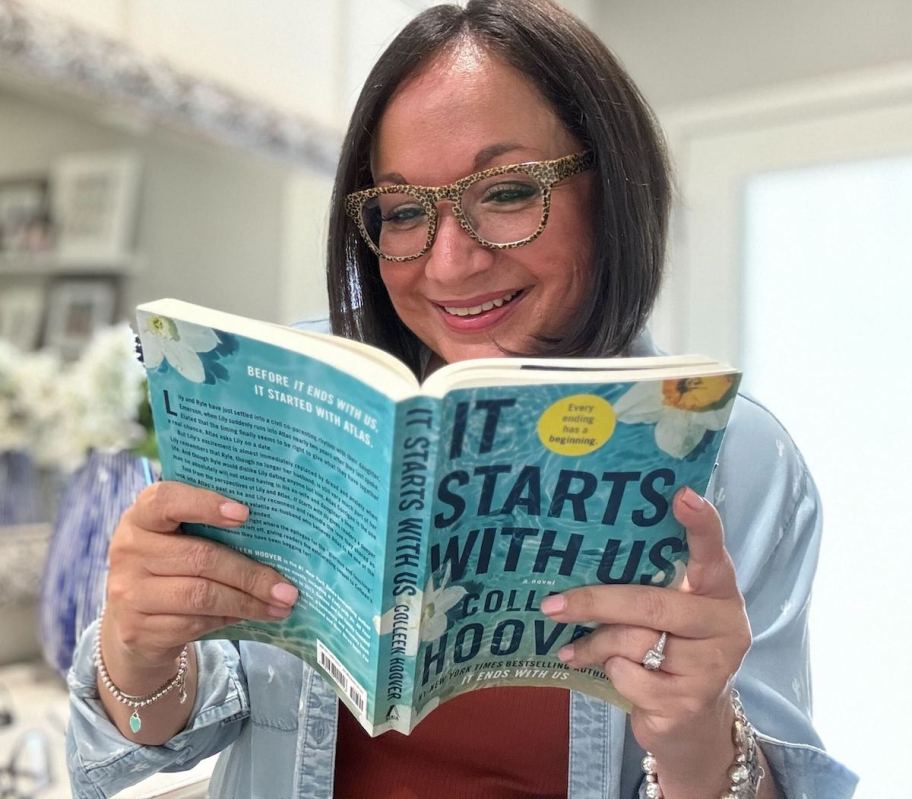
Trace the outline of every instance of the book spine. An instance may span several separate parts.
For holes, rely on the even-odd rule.
[[[396,428],[393,449],[384,586],[379,628],[380,638],[380,658],[376,700],[377,715],[376,719],[377,733],[392,729],[407,735],[414,725],[412,702],[422,609],[422,598],[427,568],[427,545],[436,469],[440,401],[429,397],[419,396],[403,402],[397,407]]]

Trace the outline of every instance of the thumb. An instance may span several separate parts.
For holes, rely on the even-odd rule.
[[[718,598],[728,598],[738,593],[734,568],[724,544],[724,535],[722,523],[716,508],[708,501],[686,486],[678,491],[673,500],[673,510],[675,517],[686,529],[689,554],[683,590],[691,593]]]

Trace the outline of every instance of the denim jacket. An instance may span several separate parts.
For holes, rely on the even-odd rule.
[[[817,492],[802,458],[786,432],[766,409],[743,395],[736,402],[708,495],[720,511],[751,624],[753,644],[735,680],[748,716],[755,727],[775,780],[786,799],[845,799],[853,794],[857,777],[823,751],[810,719],[811,701],[807,629],[810,592],[820,545],[820,512]],[[94,624],[82,636],[69,677],[72,711],[68,737],[68,758],[74,797],[106,797],[156,771],[188,769],[209,755],[222,751],[209,794],[220,799],[313,799],[332,796],[338,705],[333,691],[301,660],[279,649],[253,642],[198,641],[199,680],[196,704],[187,728],[160,747],[139,746],[123,738],[108,720],[97,694],[92,656]],[[623,710],[574,692],[570,707],[568,796],[572,799],[632,799],[645,796],[640,763],[643,752],[631,733]]]

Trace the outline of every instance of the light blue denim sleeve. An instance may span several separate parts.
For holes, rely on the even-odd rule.
[[[735,681],[749,718],[758,732],[760,744],[785,799],[846,799],[853,794],[858,777],[824,751],[823,745],[811,722],[812,702],[808,641],[808,611],[821,540],[822,515],[817,490],[802,458],[787,432],[762,405],[742,396],[737,404],[709,495],[720,511],[726,532],[726,545],[736,565],[739,586],[744,596],[752,631],[752,646]]]
[[[108,718],[98,696],[92,651],[97,621],[81,636],[68,677],[71,713],[67,733],[67,757],[73,796],[82,799],[108,797],[157,771],[177,771],[189,769],[201,760],[224,749],[236,739],[250,712],[245,678],[236,649],[227,641],[202,641],[195,644],[198,662],[198,680],[196,702],[187,728],[161,746],[141,746],[124,738]]]

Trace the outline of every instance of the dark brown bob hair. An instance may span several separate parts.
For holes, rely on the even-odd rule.
[[[332,328],[336,334],[371,343],[403,359],[417,374],[421,348],[419,340],[399,319],[382,282],[377,257],[366,246],[343,206],[348,193],[373,185],[370,168],[372,139],[385,109],[398,87],[439,51],[467,37],[524,74],[550,104],[568,130],[596,155],[593,225],[593,286],[572,327],[556,339],[543,340],[534,355],[614,355],[622,353],[646,322],[661,284],[671,189],[669,165],[663,139],[650,108],[619,63],[596,36],[573,15],[548,0],[471,0],[466,7],[439,5],[422,12],[403,29],[376,62],[357,101],[344,141],[335,181],[330,214],[327,275]]]

